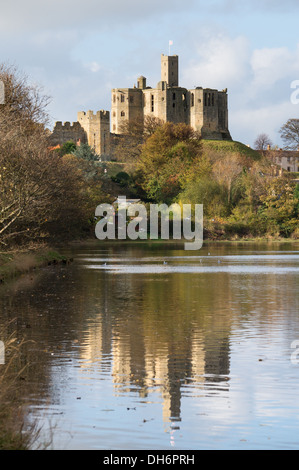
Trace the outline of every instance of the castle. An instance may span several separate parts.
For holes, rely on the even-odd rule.
[[[123,124],[127,121],[143,120],[147,116],[155,117],[164,122],[185,123],[189,125],[205,139],[220,140],[231,140],[228,124],[228,104],[227,89],[220,91],[214,89],[198,87],[190,90],[179,86],[179,59],[177,55],[168,56],[161,54],[161,79],[155,88],[147,87],[145,76],[139,76],[133,88],[112,88],[111,113],[111,124],[109,111],[100,110],[95,114],[91,111],[86,112],[82,111],[77,114],[77,122],[72,124],[59,122],[56,123],[50,138],[51,145],[58,145],[70,140],[77,142],[88,143],[103,160],[109,160],[112,146],[112,136],[122,134]]]

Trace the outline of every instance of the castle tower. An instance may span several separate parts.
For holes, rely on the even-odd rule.
[[[110,114],[108,111],[100,110],[95,114],[91,111],[83,112],[85,111],[78,112],[77,117],[78,122],[85,131],[87,136],[87,141],[90,147],[94,149],[97,154],[104,157],[109,155],[110,149]]]
[[[145,89],[146,87],[146,78],[144,76],[140,76],[139,78],[138,76],[137,83],[137,88],[141,89]]]
[[[161,81],[166,81],[168,86],[171,87],[177,87],[179,83],[178,59],[178,55],[171,56],[167,56],[163,54],[161,54]]]
[[[143,120],[143,88],[140,87],[145,86],[144,77],[140,77],[138,83],[139,88],[120,88],[112,89],[111,113],[112,115],[111,121],[112,127],[112,133],[117,134],[123,133],[123,127],[128,121]]]

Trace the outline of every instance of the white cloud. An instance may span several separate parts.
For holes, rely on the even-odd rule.
[[[250,62],[256,86],[263,87],[268,87],[276,83],[277,81],[289,76],[294,67],[294,54],[285,47],[281,48],[267,48],[256,50],[253,53]]]
[[[252,145],[257,135],[264,132],[270,135],[274,143],[281,145],[279,133],[279,129],[288,119],[299,115],[299,107],[291,103],[291,82],[299,78],[299,45],[295,50],[287,47],[267,47],[251,49],[249,41],[243,36],[232,37],[226,32],[221,32],[216,35],[211,31],[204,31],[196,41],[195,55],[187,65],[186,70],[182,71],[182,86],[193,87],[194,85],[219,89],[228,88],[229,110],[229,126],[233,139],[243,141],[247,144]]]
[[[130,24],[138,19],[145,19],[154,16],[160,16],[166,13],[178,11],[184,11],[195,4],[195,0],[185,0],[182,4],[181,0],[151,0],[150,4],[147,2],[141,2],[138,0],[112,0],[108,1],[104,0],[86,0],[83,2],[80,0],[53,0],[49,1],[33,0],[11,0],[6,2],[2,2],[0,9],[0,30],[12,33],[43,31],[48,29],[55,30],[60,29],[67,30],[78,29],[84,31],[92,30],[107,27],[107,21],[109,21],[109,28],[122,23]]]
[[[204,36],[206,37],[201,36],[197,43],[195,51],[195,58],[188,68],[182,71],[182,76],[184,83],[188,83],[192,86],[196,85],[206,87],[225,87],[242,82],[247,78],[249,70],[248,58],[249,52],[249,44],[247,38],[240,36],[235,38],[231,38],[221,33],[216,34],[212,31]]]

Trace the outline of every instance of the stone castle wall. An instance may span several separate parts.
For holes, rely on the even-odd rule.
[[[85,131],[83,127],[78,122],[74,122],[71,126],[71,123],[69,122],[62,123],[61,121],[56,122],[52,133],[49,139],[50,145],[55,146],[60,145],[68,141],[72,141],[76,144],[79,140],[83,143],[87,143],[87,136]]]
[[[142,119],[146,116],[155,117],[165,122],[184,123],[188,124],[204,138],[209,139],[231,139],[228,127],[228,107],[227,90],[220,91],[213,89],[198,87],[192,90],[187,89],[179,86],[178,71],[178,56],[165,56],[161,54],[161,80],[154,89],[146,85],[146,78],[142,76],[137,79],[137,88],[116,88],[112,90],[112,101],[111,105],[112,115],[112,133],[121,134],[123,125],[127,120]]]
[[[166,56],[161,54],[161,80],[154,89],[146,85],[146,77],[141,76],[137,78],[137,87],[129,88],[113,88],[111,94],[111,123],[109,111],[101,110],[95,113],[90,110],[86,112],[82,111],[78,112],[77,120],[74,124],[57,122],[50,139],[51,145],[58,145],[70,140],[77,142],[87,143],[104,159],[108,159],[112,151],[112,136],[122,135],[127,122],[139,120],[143,121],[145,116],[156,117],[164,122],[185,123],[189,125],[205,139],[231,140],[228,125],[228,103],[227,90],[220,91],[213,89],[199,87],[189,90],[179,86],[179,67],[178,56]]]

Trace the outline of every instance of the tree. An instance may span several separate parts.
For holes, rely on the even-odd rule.
[[[270,148],[273,144],[270,138],[267,134],[263,133],[262,133],[258,135],[254,143],[254,148],[259,151],[263,151],[267,149],[269,145]]]
[[[213,174],[215,178],[218,183],[222,184],[226,190],[227,196],[227,201],[228,207],[231,203],[232,191],[232,187],[234,183],[243,170],[243,164],[241,158],[239,154],[235,153],[236,154],[228,154],[221,158],[216,161],[213,166]]]
[[[295,230],[299,228],[298,213],[297,185],[288,174],[281,177],[268,179],[265,183],[265,194],[260,197],[260,199],[263,204],[263,210],[262,214],[265,219],[276,227],[278,233],[283,236],[288,236]]]
[[[76,149],[77,146],[76,145],[73,141],[67,141],[59,148],[58,153],[61,156],[63,156],[67,154],[73,153]]]
[[[288,150],[292,150],[296,151],[299,147],[299,119],[289,119],[281,128],[280,130],[280,134],[281,138],[285,144],[285,148]]]
[[[146,139],[154,133],[157,128],[163,125],[163,122],[158,118],[149,116],[145,116],[143,120],[142,119],[126,120],[120,127],[121,134],[116,135],[112,138],[113,144],[113,158],[118,161],[130,164],[131,163],[135,164],[136,161],[140,155],[142,146]]]
[[[81,158],[88,161],[99,161],[99,157],[96,153],[94,149],[89,146],[88,144],[82,143],[81,144],[75,147],[75,149],[70,153],[73,153],[76,157]]]
[[[88,225],[88,217],[92,215],[88,209],[89,197],[83,172],[77,163],[78,159],[74,156],[75,164],[64,160],[57,153],[48,151],[48,135],[46,129],[47,118],[46,107],[48,103],[48,98],[41,95],[38,89],[28,84],[28,80],[21,75],[15,68],[0,65],[0,78],[5,84],[5,104],[0,106],[0,244],[20,243],[47,237],[74,236],[77,229],[81,229]]]
[[[153,134],[148,137],[142,146],[140,156],[137,161],[136,169],[139,175],[139,183],[146,193],[148,198],[158,202],[172,202],[182,190],[186,181],[192,176],[194,177],[200,169],[201,145],[200,139],[191,127],[182,123],[176,124],[168,122],[161,126],[157,127]]]

